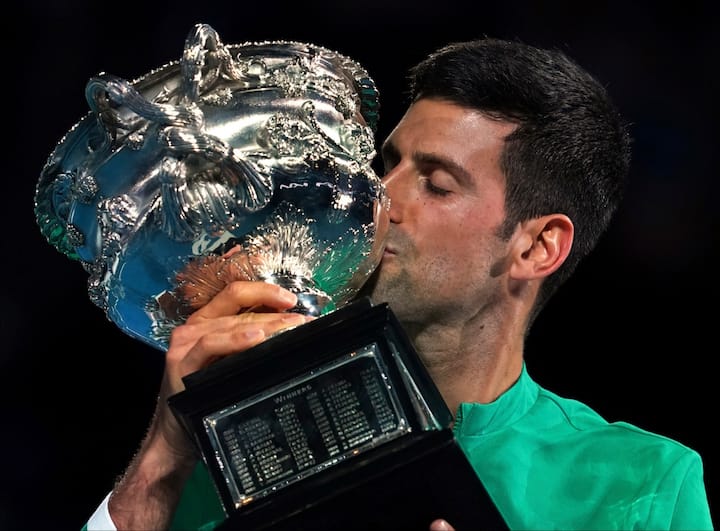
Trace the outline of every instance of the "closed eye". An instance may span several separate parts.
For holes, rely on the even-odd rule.
[[[441,196],[445,196],[451,193],[451,191],[440,187],[436,185],[427,177],[421,177],[420,180],[422,186],[424,190],[432,195]]]

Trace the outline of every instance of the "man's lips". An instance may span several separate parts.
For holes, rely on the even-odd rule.
[[[383,253],[383,256],[393,256],[397,255],[397,252],[394,247],[390,246],[386,246]]]

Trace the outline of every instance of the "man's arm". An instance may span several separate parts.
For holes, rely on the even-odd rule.
[[[167,443],[159,432],[160,422],[153,421],[151,427],[138,452],[132,460],[125,473],[117,482],[108,501],[108,510],[117,529],[168,529],[181,496],[182,490],[198,459],[191,452],[183,452]],[[158,405],[156,416],[161,415],[168,409]]]
[[[148,431],[137,453],[115,486],[108,500],[108,511],[117,530],[158,529],[169,528],[186,482],[197,462],[198,457],[191,441],[168,406],[168,398],[184,389],[182,378],[206,366],[221,357],[248,349],[278,331],[304,323],[309,319],[301,314],[283,311],[293,307],[297,300],[294,294],[278,286],[262,282],[237,281],[229,284],[206,305],[191,315],[186,322],[173,330],[166,355],[164,372],[156,409]],[[265,313],[245,312],[247,308],[266,308]]]
[[[671,506],[672,517],[668,529],[712,530],[714,527],[710,512],[709,502],[704,482],[703,463],[699,454],[693,450],[675,464],[671,473],[667,474],[664,484],[674,484],[675,478],[679,478],[679,485],[676,491],[674,487],[668,487],[673,496],[669,496],[674,502]],[[654,515],[663,512],[655,510]]]

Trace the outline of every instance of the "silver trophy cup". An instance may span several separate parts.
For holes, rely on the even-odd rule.
[[[91,111],[64,136],[46,161],[37,186],[35,212],[43,234],[61,253],[80,261],[89,274],[88,295],[122,331],[164,350],[170,331],[233,279],[272,281],[294,291],[299,297],[298,311],[317,316],[348,303],[380,260],[387,223],[388,202],[381,182],[371,167],[379,102],[375,84],[362,67],[347,57],[319,46],[295,42],[264,42],[225,46],[211,27],[198,24],[187,38],[182,57],[131,82],[103,73],[87,82],[86,97]]]

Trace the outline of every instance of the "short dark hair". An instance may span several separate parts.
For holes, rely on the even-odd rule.
[[[485,38],[464,42],[452,43],[437,50],[410,70],[409,83],[411,101],[426,98],[437,98],[479,111],[489,117],[518,123],[518,128],[508,136],[501,163],[506,180],[506,218],[500,235],[508,239],[519,222],[554,213],[564,213],[573,221],[575,228],[574,242],[567,260],[556,272],[544,281],[531,317],[531,323],[548,299],[573,272],[579,263],[595,246],[607,228],[623,196],[631,159],[631,141],[627,126],[603,85],[562,51],[538,48],[518,41]]]

